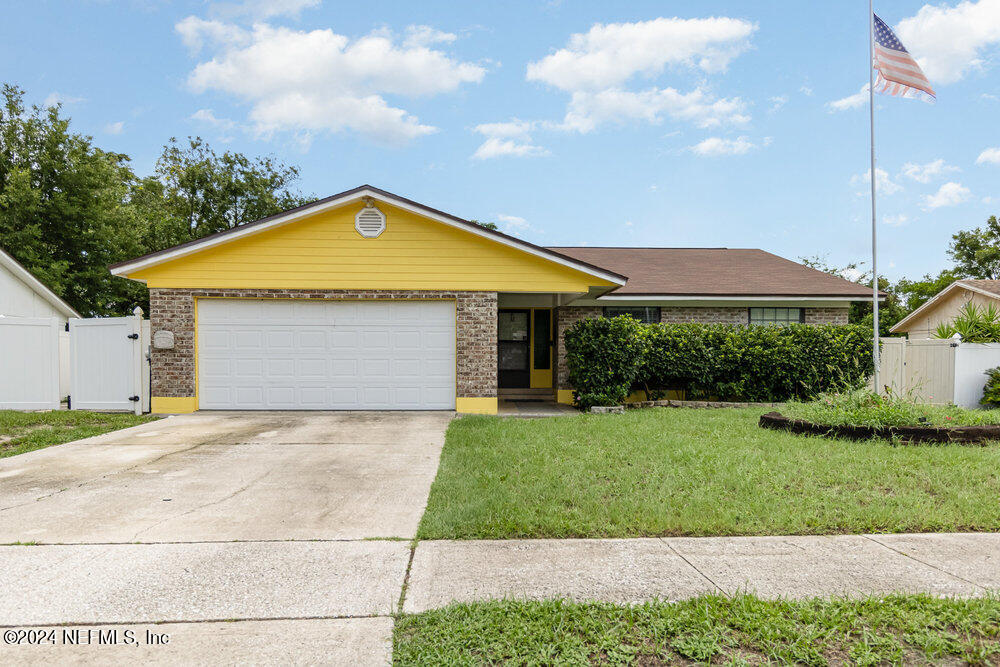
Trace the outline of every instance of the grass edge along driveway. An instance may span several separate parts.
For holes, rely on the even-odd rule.
[[[630,411],[623,415],[589,415],[533,420],[470,416],[454,420],[449,427],[439,469],[418,534],[419,539],[477,539],[878,533],[891,532],[971,532],[1000,530],[1000,446],[902,446],[883,441],[857,442],[800,436],[757,428],[761,409],[698,410],[662,408]]]
[[[139,416],[129,413],[108,413],[81,411],[70,411],[26,412],[10,410],[0,410],[0,458],[4,458],[141,424],[160,418],[148,415]]]
[[[394,665],[443,664],[684,664],[691,660],[700,663],[756,664],[768,662],[820,665],[831,663],[872,664],[903,664],[963,661],[975,665],[995,664],[1000,656],[1000,600],[994,596],[972,600],[943,599],[915,594],[853,600],[841,599],[814,599],[799,601],[768,601],[744,594],[731,598],[709,595],[676,603],[654,602],[628,607],[599,603],[505,601],[459,604],[398,619],[394,632]]]

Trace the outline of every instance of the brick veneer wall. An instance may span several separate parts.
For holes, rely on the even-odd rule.
[[[806,308],[805,315],[805,324],[822,325],[830,324],[839,325],[844,325],[848,324],[849,308]]]
[[[556,389],[568,389],[572,388],[568,381],[568,369],[566,363],[564,339],[564,333],[571,326],[580,320],[599,317],[603,314],[603,308],[599,306],[567,306],[556,309],[556,360],[557,358],[555,385]]]
[[[196,395],[195,325],[194,308],[195,297],[273,298],[277,299],[370,300],[389,299],[394,300],[455,299],[457,315],[457,397],[497,397],[497,294],[493,292],[305,290],[283,289],[179,289],[150,288],[150,318],[152,332],[166,330],[174,333],[175,347],[171,350],[152,350],[151,369],[151,395],[159,397],[192,397]]]
[[[670,323],[696,322],[747,325],[748,321],[748,312],[746,307],[661,307],[661,322]],[[599,317],[603,314],[603,307],[587,306],[565,306],[556,310],[557,336],[556,342],[557,364],[556,389],[571,389],[568,379],[563,338],[564,331],[576,322],[586,318]],[[805,323],[813,325],[828,324],[848,324],[848,308],[805,308]]]

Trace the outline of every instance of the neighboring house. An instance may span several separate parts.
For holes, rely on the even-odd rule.
[[[927,339],[933,337],[938,326],[952,322],[962,308],[968,303],[983,307],[991,305],[1000,310],[1000,280],[963,279],[954,282],[908,315],[890,329],[891,333],[906,333],[910,339]]]
[[[867,288],[759,250],[641,248],[543,248],[367,185],[252,223],[110,267],[113,273],[148,284],[154,345],[152,353],[152,411],[185,412],[200,409],[455,409],[461,412],[495,413],[498,393],[532,389],[571,402],[562,340],[566,328],[580,319],[629,312],[647,321],[758,323],[846,323],[850,301],[870,298]]]
[[[57,318],[64,329],[69,319],[81,317],[78,313],[36,278],[10,255],[0,249],[0,317]],[[69,347],[68,334],[60,335],[60,396],[65,397],[69,392]]]

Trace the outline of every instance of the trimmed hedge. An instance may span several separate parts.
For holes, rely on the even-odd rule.
[[[716,324],[642,324],[627,315],[614,318],[586,319],[575,324],[564,334],[570,383],[575,387],[575,401],[583,408],[621,403],[632,389],[644,389],[651,400],[667,389],[685,390],[687,398],[755,402],[779,402],[794,399],[808,400],[823,392],[860,388],[873,371],[869,330],[859,325],[800,325],[754,327]]]

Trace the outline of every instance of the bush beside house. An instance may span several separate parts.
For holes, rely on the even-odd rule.
[[[873,370],[869,330],[856,325],[757,327],[694,323],[672,324],[668,323],[642,324],[629,316],[583,320],[572,326],[565,335],[567,365],[576,403],[583,408],[622,403],[632,389],[642,389],[653,399],[666,390],[683,390],[688,398],[764,402],[811,399],[823,392],[861,387]]]

